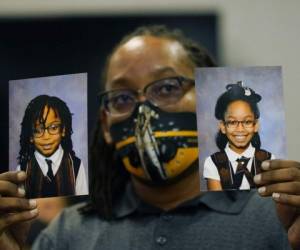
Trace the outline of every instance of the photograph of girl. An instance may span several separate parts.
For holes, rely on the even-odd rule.
[[[281,66],[268,66],[262,67],[255,66],[253,67],[230,67],[200,68],[196,70],[197,114],[198,143],[199,147],[199,169],[201,190],[213,191],[228,190],[246,190],[259,187],[254,184],[254,176],[262,172],[261,166],[262,162],[268,160],[286,158],[285,115],[283,105],[283,92]]]
[[[216,139],[216,143],[220,151],[213,154],[205,160],[203,174],[207,181],[207,186],[208,190],[241,189],[249,189],[255,187],[253,176],[261,172],[261,162],[265,160],[276,158],[269,152],[260,148],[261,144],[259,133],[259,120],[260,114],[258,106],[258,102],[261,100],[261,96],[252,89],[244,85],[241,80],[235,84],[228,84],[224,93],[218,98],[215,109],[215,116],[219,121],[219,130]]]

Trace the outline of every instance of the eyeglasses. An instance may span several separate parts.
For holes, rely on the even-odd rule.
[[[56,135],[60,133],[61,131],[61,124],[50,124],[49,126],[45,127],[43,125],[35,127],[33,130],[33,136],[36,138],[42,137],[44,134],[46,130],[47,130],[50,135]]]
[[[234,120],[227,120],[229,121],[224,121],[225,126],[230,129],[235,129],[240,125],[238,124],[242,124],[243,127],[247,129],[248,128],[253,128],[253,127],[256,123],[256,121],[254,120],[246,120],[242,121]]]
[[[181,76],[176,76],[178,77],[173,77],[161,79],[153,82],[149,84],[142,90],[136,91],[129,89],[120,89],[103,92],[99,94],[100,102],[107,112],[114,116],[124,115],[129,114],[134,110],[138,102],[139,95],[144,95],[149,102],[158,107],[162,107],[172,105],[178,102],[193,85],[194,87],[194,80],[186,78]]]

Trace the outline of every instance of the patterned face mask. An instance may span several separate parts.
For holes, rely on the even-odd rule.
[[[197,167],[198,155],[196,114],[191,112],[172,113],[163,111],[149,103],[146,102],[139,105],[130,117],[123,121],[112,125],[111,130],[111,134],[116,144],[116,154],[126,169],[137,178],[159,184],[179,176],[196,163]]]

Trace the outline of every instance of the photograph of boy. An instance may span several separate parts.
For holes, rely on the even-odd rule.
[[[72,127],[72,115],[66,103],[58,97],[45,95],[39,95],[28,103],[21,125],[20,144],[20,150],[18,158],[19,164],[18,168],[26,172],[28,176],[25,182],[26,197],[45,197],[88,194],[88,190],[85,171],[81,160],[75,154],[71,137],[73,132]]]
[[[261,164],[264,160],[275,159],[274,155],[267,151],[260,148],[261,144],[259,133],[259,123],[260,113],[258,105],[262,97],[252,89],[244,85],[242,81],[232,84],[228,84],[224,93],[220,95],[216,103],[215,110],[215,117],[219,122],[219,130],[216,137],[216,144],[220,151],[213,154],[205,160],[203,175],[207,182],[207,190],[247,189],[256,188],[252,177],[261,172]]]

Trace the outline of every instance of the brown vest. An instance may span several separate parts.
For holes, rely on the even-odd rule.
[[[234,180],[233,175],[233,170],[229,160],[226,153],[223,151],[219,152],[217,152],[212,155],[211,154],[211,158],[218,170],[222,187],[222,189],[237,189],[236,184],[232,181]],[[261,149],[255,149],[255,155],[254,159],[252,163],[251,171],[252,177],[253,178],[255,173],[257,174],[261,172],[261,164],[263,161],[271,159],[271,153],[265,150]],[[256,186],[250,185],[252,189]]]
[[[73,155],[73,157],[69,154],[64,153],[63,157],[58,170],[55,176],[53,181],[50,183],[48,178],[44,176],[34,155],[31,160],[26,164],[26,169],[20,168],[24,171],[26,171],[27,177],[25,184],[26,198],[35,198],[55,196],[60,196],[75,195],[75,182],[79,169],[81,163],[80,159]]]

